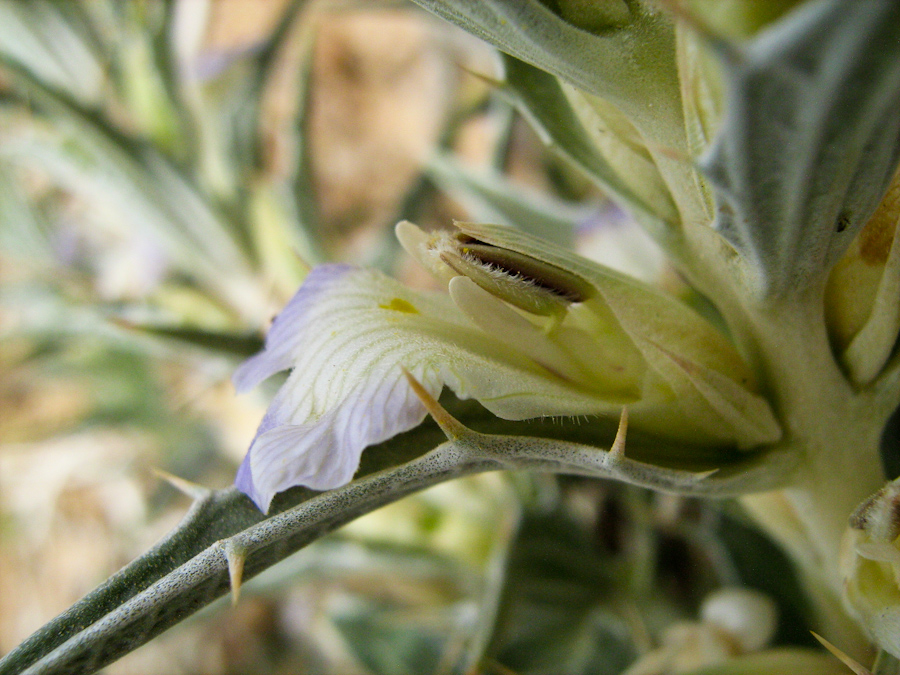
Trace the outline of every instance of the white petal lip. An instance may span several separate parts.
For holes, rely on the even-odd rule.
[[[253,500],[261,510],[267,511],[274,494],[300,484],[315,490],[325,490],[348,483],[358,468],[361,454],[365,447],[390,438],[421,423],[425,416],[425,409],[409,388],[401,370],[399,377],[385,377],[379,381],[367,380],[354,389],[341,404],[312,423],[302,424],[281,424],[258,434],[238,473],[235,484]]]
[[[510,345],[484,334],[444,295],[419,294],[376,271],[329,264],[315,269],[273,324],[264,351],[248,360],[235,374],[235,385],[243,391],[278,371],[292,367],[292,373],[271,404],[236,479],[236,485],[266,511],[275,493],[299,484],[315,489],[330,489],[347,483],[356,471],[363,449],[414,427],[424,419],[425,410],[408,385],[400,366],[406,367],[432,396],[438,396],[444,383],[462,397],[475,397],[494,413],[507,419],[523,419],[548,415],[572,415],[610,412],[610,403],[575,387]]]
[[[323,311],[333,310],[327,296],[342,288],[342,281],[363,271],[348,265],[323,265],[313,270],[295,295],[275,319],[267,337],[264,350],[247,361],[236,371],[233,380],[237,391],[246,391],[281,370],[295,369],[270,405],[235,479],[235,485],[252,499],[262,511],[267,511],[275,493],[300,484],[320,491],[348,483],[358,467],[360,455],[366,446],[385,440],[417,425],[425,418],[425,409],[410,389],[400,369],[379,368],[377,363],[347,391],[342,391],[341,381],[335,389],[323,380],[346,379],[325,376],[311,382],[307,380],[309,368],[318,357],[319,365],[329,363],[332,370],[338,367],[338,360],[320,352],[327,350],[329,323]],[[440,384],[418,372],[431,394],[439,395]]]

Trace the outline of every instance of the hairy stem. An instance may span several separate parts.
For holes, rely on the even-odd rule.
[[[840,545],[850,514],[861,501],[883,486],[885,479],[879,452],[880,435],[891,411],[870,392],[855,390],[838,366],[831,349],[822,314],[821,288],[812,289],[802,296],[770,306],[751,308],[743,335],[759,372],[765,373],[765,385],[785,433],[780,445],[800,458],[790,486],[776,494],[743,499],[753,517],[780,542],[795,561],[809,588],[819,589],[813,598],[823,629],[841,632],[833,638],[845,640],[848,650],[859,652],[863,643],[859,633],[841,613],[841,581],[838,565]]]

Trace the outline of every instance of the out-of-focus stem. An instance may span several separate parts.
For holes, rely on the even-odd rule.
[[[840,599],[841,587],[838,566],[840,543],[851,513],[860,502],[884,485],[885,480],[879,452],[880,434],[891,411],[876,403],[874,395],[854,389],[836,363],[825,328],[819,287],[804,296],[774,305],[751,307],[745,311],[749,321],[738,327],[758,371],[764,373],[768,396],[786,433],[781,444],[801,457],[790,487],[778,492],[743,499],[752,516],[781,543],[798,567],[812,598],[822,630],[833,634],[827,638],[854,656],[864,657],[865,640],[843,612]]]

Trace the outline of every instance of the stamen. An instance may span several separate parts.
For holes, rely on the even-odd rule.
[[[486,266],[494,268],[522,282],[527,282],[543,290],[550,292],[571,303],[583,302],[593,295],[593,287],[578,276],[553,265],[524,254],[483,242],[463,233],[458,233],[455,238],[459,242],[458,251],[467,257]]]
[[[582,302],[593,295],[594,288],[578,276],[536,258],[498,246],[491,245],[461,233],[453,235],[440,235],[433,238],[428,245],[429,252],[457,275],[468,277],[483,289],[498,298],[520,309],[536,315],[554,317],[560,320],[572,303]]]

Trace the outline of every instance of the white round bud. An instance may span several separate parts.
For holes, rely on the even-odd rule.
[[[757,651],[765,647],[774,635],[777,625],[777,610],[773,601],[763,593],[754,590],[741,588],[723,588],[709,595],[704,601],[701,608],[701,620],[705,623],[714,625],[729,635],[738,645],[742,653]]]

